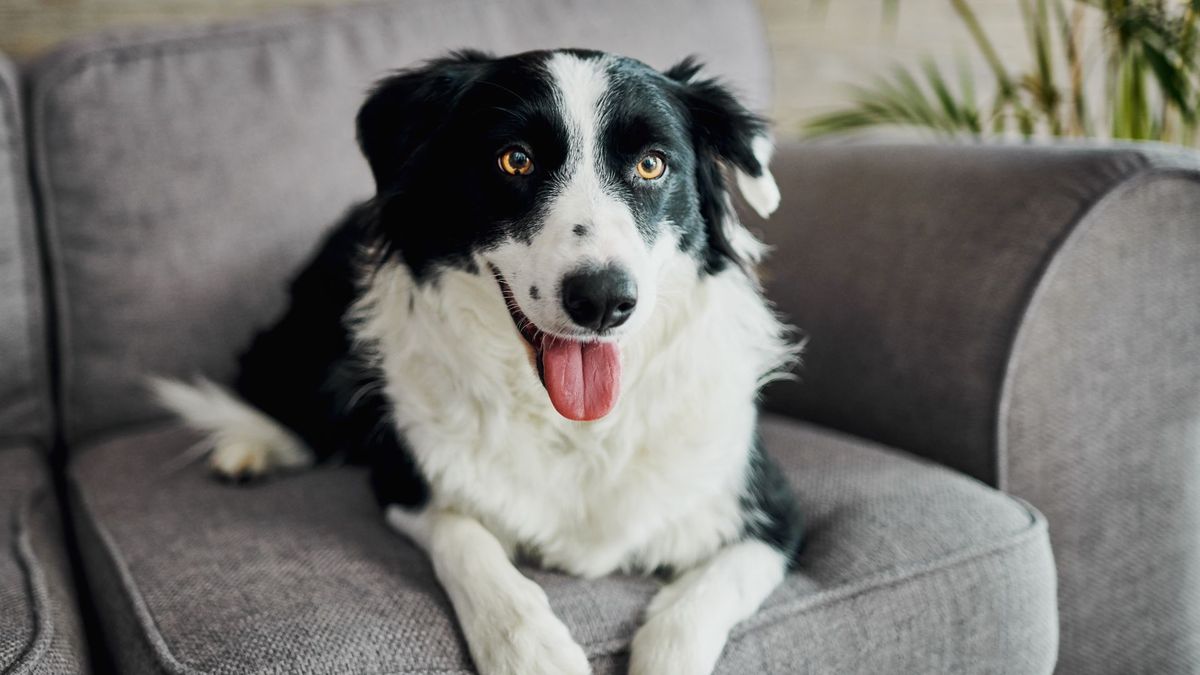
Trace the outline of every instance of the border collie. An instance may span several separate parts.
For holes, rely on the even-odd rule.
[[[501,58],[466,50],[390,76],[376,85],[357,116],[358,138],[376,180],[376,196],[352,210],[293,283],[289,309],[243,354],[234,394],[209,384],[158,383],[160,400],[212,439],[211,467],[226,477],[254,477],[340,455],[371,464],[371,484],[389,524],[426,551],[451,601],[477,668],[486,675],[575,675],[591,671],[585,653],[551,610],[544,591],[515,568],[516,559],[590,579],[619,571],[666,576],[632,643],[630,672],[640,675],[697,675],[712,672],[733,625],[750,616],[783,579],[801,544],[801,518],[786,479],[757,443],[756,400],[760,384],[790,363],[798,350],[762,295],[752,269],[765,248],[735,219],[725,179],[731,173],[748,205],[766,217],[780,197],[767,165],[772,148],[763,122],[690,58],[662,73],[632,59],[591,51],[537,51]]]

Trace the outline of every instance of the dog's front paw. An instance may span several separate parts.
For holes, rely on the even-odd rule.
[[[724,646],[724,640],[718,637],[706,636],[697,621],[689,621],[678,615],[670,612],[653,616],[638,630],[633,641],[629,675],[711,675]]]
[[[533,586],[525,602],[520,602],[506,620],[487,621],[482,615],[468,636],[472,656],[481,675],[590,675],[591,669],[584,651],[572,638],[567,628],[552,612],[541,589],[529,582]]]

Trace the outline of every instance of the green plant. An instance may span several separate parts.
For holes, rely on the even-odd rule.
[[[846,133],[881,126],[921,127],[941,135],[978,137],[1004,134],[1071,136],[1105,135],[1121,139],[1153,139],[1195,144],[1200,105],[1200,0],[1018,0],[1032,55],[1032,66],[1024,72],[1009,72],[967,0],[947,0],[968,33],[992,80],[989,101],[981,106],[972,73],[959,59],[957,78],[949,78],[938,64],[928,58],[914,68],[896,67],[867,86],[852,87],[850,105],[810,120],[804,130],[812,136]],[[1088,39],[1097,43],[1102,54],[1106,105],[1090,105],[1087,88],[1089,65],[1083,56]]]

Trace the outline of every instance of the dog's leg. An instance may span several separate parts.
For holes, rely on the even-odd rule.
[[[709,560],[684,574],[662,589],[650,604],[645,623],[636,634],[632,648],[630,675],[709,675],[713,670],[734,625],[752,615],[783,578],[788,565],[787,557],[767,544],[757,540],[746,540],[720,550]]]
[[[417,513],[392,505],[387,511],[388,523],[427,551],[438,579],[449,595],[476,666],[483,675],[582,675],[590,673],[590,667],[582,648],[575,643],[566,627],[553,613],[543,590],[515,568],[501,543],[475,519],[447,512],[427,511]]]

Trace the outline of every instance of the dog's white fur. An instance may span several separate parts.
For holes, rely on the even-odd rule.
[[[387,522],[427,551],[456,611],[478,669],[489,675],[570,675],[590,672],[585,654],[551,610],[542,589],[518,572],[511,561],[518,552],[535,553],[544,565],[585,577],[668,566],[684,572],[656,596],[633,643],[631,672],[640,675],[696,675],[711,672],[733,625],[753,612],[783,577],[788,557],[761,542],[736,542],[743,523],[740,503],[756,419],[755,398],[760,382],[793,357],[783,329],[750,278],[734,267],[715,275],[698,275],[695,261],[680,252],[667,227],[650,248],[641,241],[625,208],[607,201],[595,175],[596,107],[605,89],[602,68],[559,54],[550,67],[571,120],[576,169],[551,211],[552,217],[531,243],[512,241],[478,256],[480,270],[495,264],[509,279],[521,305],[540,326],[555,327],[554,301],[540,304],[525,291],[532,283],[545,285],[551,298],[554,279],[582,256],[602,253],[634,270],[639,286],[639,308],[620,337],[623,372],[619,405],[607,418],[585,424],[566,420],[552,409],[494,281],[487,275],[447,269],[434,284],[417,284],[401,263],[376,269],[350,319],[361,347],[377,359],[398,427],[432,488],[431,502],[418,513],[391,506]],[[294,436],[260,413],[209,387],[198,396],[160,384],[161,398],[200,428],[218,430],[213,465],[222,472],[233,466],[262,471],[306,462]],[[779,201],[770,172],[737,182],[755,209],[770,213]],[[570,228],[584,219],[600,240],[575,244]],[[728,223],[745,247],[761,246],[736,222]],[[259,454],[252,462],[240,458],[248,450]],[[769,157],[770,144],[757,149]]]
[[[210,465],[219,475],[253,477],[277,470],[296,469],[312,466],[314,454],[290,431],[266,415],[210,381],[201,378],[191,385],[169,380],[155,378],[150,383],[159,403],[175,412],[193,428],[208,435],[208,440],[213,450],[209,456]]]

